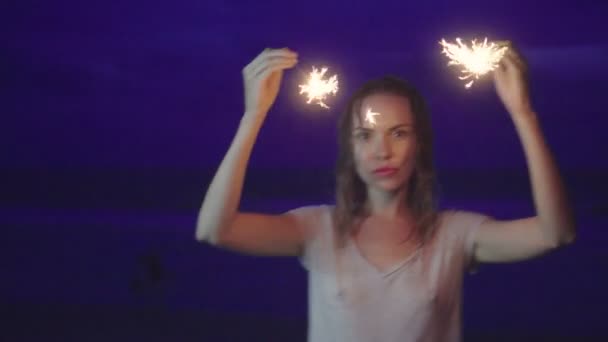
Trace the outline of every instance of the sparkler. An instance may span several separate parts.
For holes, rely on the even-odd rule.
[[[460,38],[455,38],[458,45],[446,42],[443,38],[440,43],[443,47],[442,51],[450,60],[448,65],[463,65],[461,72],[465,75],[458,77],[463,80],[472,78],[477,79],[481,76],[497,68],[499,62],[508,49],[508,45],[491,42],[489,43],[486,37],[481,45],[477,43],[476,39],[471,42],[471,48],[463,44]],[[464,86],[468,89],[475,80],[471,80]]]
[[[334,75],[327,79],[323,78],[328,69],[329,68],[324,67],[319,70],[313,66],[313,70],[310,74],[307,84],[299,85],[301,94],[307,93],[308,99],[307,104],[314,100],[321,106],[325,108],[330,108],[323,102],[329,94],[333,94],[335,96],[338,90],[338,82],[337,75]]]

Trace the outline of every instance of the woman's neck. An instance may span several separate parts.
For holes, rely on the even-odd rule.
[[[411,214],[406,204],[407,203],[406,192],[405,190],[393,193],[382,192],[370,190],[368,193],[368,197],[366,205],[366,211],[371,216],[378,217],[389,220],[393,220],[410,219]]]

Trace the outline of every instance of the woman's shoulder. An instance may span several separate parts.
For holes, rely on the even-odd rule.
[[[441,218],[444,224],[452,224],[465,223],[473,221],[482,220],[489,218],[490,216],[477,211],[468,210],[464,209],[448,208],[447,209],[443,209],[438,212],[439,217]]]
[[[309,204],[295,207],[287,211],[286,214],[289,214],[301,217],[315,217],[323,215],[329,213],[333,212],[335,206],[330,204]]]
[[[470,231],[474,231],[479,227],[480,223],[491,218],[490,216],[476,211],[461,209],[445,209],[438,212],[439,220],[438,230],[440,235],[447,236],[453,236],[468,235]]]
[[[296,207],[286,212],[285,214],[291,216],[300,223],[304,226],[311,228],[315,228],[326,225],[331,225],[331,220],[335,206],[330,204],[310,204]]]

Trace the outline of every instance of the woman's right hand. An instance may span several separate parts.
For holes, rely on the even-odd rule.
[[[276,98],[279,90],[283,72],[283,70],[294,67],[297,63],[297,53],[286,48],[282,49],[271,49],[267,48],[248,64],[243,70],[243,75],[245,95],[245,112],[251,115],[265,115],[269,110]]]

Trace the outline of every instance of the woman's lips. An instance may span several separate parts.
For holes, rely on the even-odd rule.
[[[376,169],[374,172],[375,175],[384,176],[390,176],[394,174],[398,170],[395,168],[378,168],[380,169]]]

